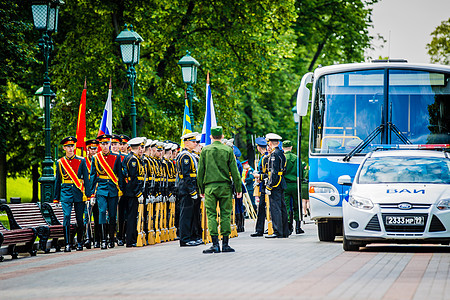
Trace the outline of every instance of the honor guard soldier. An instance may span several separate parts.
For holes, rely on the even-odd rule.
[[[83,234],[84,230],[83,215],[85,205],[83,201],[88,201],[86,196],[91,194],[89,179],[89,175],[85,158],[74,155],[74,147],[77,140],[74,136],[69,136],[60,141],[65,151],[65,156],[59,159],[56,164],[55,198],[54,202],[60,202],[63,210],[64,216],[63,226],[65,242],[65,252],[71,252],[70,231],[70,226],[72,205],[75,209],[77,224],[77,251],[83,250]]]
[[[119,199],[118,210],[118,220],[117,243],[118,246],[124,246],[124,238],[126,230],[126,220],[127,212],[126,212],[128,204],[127,198],[123,196]],[[119,148],[120,152],[120,158],[122,162],[128,154],[128,141],[131,139],[127,135],[121,134],[119,136],[120,140],[120,144]]]
[[[121,160],[119,155],[111,152],[110,147],[111,135],[104,134],[97,137],[100,143],[102,151],[97,153],[93,159],[90,175],[91,185],[93,187],[97,187],[96,193],[91,196],[96,197],[99,210],[99,223],[101,227],[101,249],[107,249],[107,247],[113,248],[115,243],[116,223],[118,200],[122,193],[119,187],[120,182],[123,180]],[[107,213],[108,211],[109,223],[109,245],[107,242]]]
[[[285,178],[286,182],[285,197],[285,204],[287,208],[289,219],[289,229],[292,234],[293,230],[294,219],[295,221],[295,232],[297,235],[305,232],[301,229],[301,225],[299,215],[298,195],[297,174],[297,164],[298,160],[297,156],[292,151],[292,142],[288,140],[284,140],[282,144],[283,149],[286,160],[286,165]],[[289,213],[290,210],[292,214]]]
[[[268,160],[269,154],[267,150],[267,140],[263,137],[257,137],[255,141],[258,151],[262,156],[258,164],[257,169],[254,173],[255,181],[256,184],[255,189],[257,191],[255,197],[259,198],[259,202],[258,206],[255,232],[250,235],[252,237],[259,237],[264,235],[264,231],[266,216],[265,188],[265,180],[268,176]]]
[[[197,132],[184,134],[181,138],[184,142],[185,147],[179,154],[177,158],[177,168],[179,180],[178,187],[178,191],[180,198],[180,210],[179,229],[180,247],[191,246],[196,246],[200,245],[195,236],[193,236],[192,227],[194,220],[194,203],[200,198],[197,189],[197,170],[198,162],[193,152],[197,144],[196,140]]]
[[[222,252],[234,252],[234,249],[229,246],[229,236],[231,232],[232,190],[232,182],[238,198],[242,197],[241,180],[232,148],[221,143],[223,136],[222,126],[211,127],[211,144],[203,148],[200,157],[198,169],[198,186],[202,197],[205,196],[205,204],[209,230],[213,244],[209,249],[203,251],[204,254],[221,252],[218,235],[217,206],[220,208],[220,233],[223,237],[222,244]]]
[[[128,203],[127,212],[127,221],[126,244],[127,247],[135,247],[137,240],[137,228],[138,206],[139,203],[144,203],[144,198],[143,191],[145,175],[145,169],[140,157],[145,145],[142,137],[132,138],[128,143],[131,151],[122,162],[122,167],[126,181],[123,182],[123,187],[124,195],[127,199]]]
[[[286,187],[286,182],[284,176],[286,165],[286,158],[283,152],[279,147],[281,136],[273,133],[270,133],[265,136],[268,141],[269,151],[270,152],[268,166],[268,180],[265,189],[265,193],[269,195],[270,203],[270,210],[272,222],[273,224],[274,234],[266,236],[266,238],[287,238],[290,234],[289,230],[286,206],[284,200],[284,191]]]
[[[111,138],[111,146],[110,148],[112,153],[114,153],[120,155],[120,151],[121,147],[120,148],[121,139],[119,135],[115,134],[113,134]]]
[[[93,240],[91,229],[91,216],[94,215],[94,238],[95,240],[94,247],[96,243],[100,248],[100,238],[98,218],[99,217],[98,210],[98,206],[93,203],[91,204],[87,204],[85,211],[86,236],[85,247],[90,250],[91,246],[91,243]],[[100,143],[95,139],[91,139],[86,141],[87,156],[85,157],[87,168],[90,172],[93,157],[97,152],[98,147]]]

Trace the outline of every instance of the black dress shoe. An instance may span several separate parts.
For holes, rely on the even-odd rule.
[[[299,228],[296,229],[296,234],[301,234],[305,233],[303,229]]]
[[[250,237],[259,237],[263,236],[263,233],[259,233],[258,232],[250,234]]]
[[[199,244],[195,241],[191,241],[184,243],[185,242],[180,242],[180,247],[185,247],[198,246]]]
[[[266,230],[265,229],[264,234],[268,234],[268,230]]]
[[[124,244],[123,240],[118,239],[120,240],[117,241],[117,245],[120,246],[124,246]]]
[[[136,246],[135,242],[134,244],[128,244],[125,246],[129,248],[130,247],[136,247]]]
[[[64,252],[71,252],[71,245],[66,245],[64,249]]]
[[[83,247],[82,243],[77,243],[76,251],[83,251]]]
[[[201,239],[197,239],[195,242],[199,245],[203,244],[203,240],[200,238]]]
[[[100,248],[100,242],[96,241],[94,243],[94,248]]]

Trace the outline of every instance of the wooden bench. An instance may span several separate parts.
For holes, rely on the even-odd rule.
[[[58,238],[64,238],[63,227],[62,225],[52,225],[47,222],[41,212],[39,206],[35,203],[24,203],[22,204],[6,204],[0,205],[0,211],[3,211],[7,213],[11,229],[15,229],[34,228],[36,231],[39,238],[39,249],[47,253],[51,250],[46,248],[48,239],[52,239],[51,248],[55,248],[58,252],[62,248],[58,243]]]
[[[8,255],[11,255],[13,259],[17,258],[19,253],[28,252],[31,256],[35,256],[37,251],[33,249],[34,243],[38,234],[34,228],[32,228],[9,230],[0,222],[0,246],[7,246]],[[4,257],[0,255],[0,261],[3,261]]]
[[[53,225],[63,225],[64,219],[64,214],[61,205],[56,203],[48,203],[44,202],[41,206],[41,210],[45,217],[46,213],[47,213],[50,220],[50,224]],[[73,247],[74,247],[73,242],[72,242],[76,233],[76,224],[77,226],[75,210],[73,209],[72,208],[71,215],[70,227],[71,235],[71,242]]]

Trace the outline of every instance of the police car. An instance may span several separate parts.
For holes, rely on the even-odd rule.
[[[391,147],[390,151],[385,148],[378,149],[367,154],[360,166],[353,181],[347,174],[338,178],[338,183],[342,185],[351,185],[351,189],[343,204],[343,224],[344,232],[343,247],[345,251],[356,251],[370,243],[436,243],[449,244],[450,240],[450,154],[445,151],[428,150],[428,148],[440,148],[440,150],[450,150],[448,145],[418,145],[414,146],[404,145]]]

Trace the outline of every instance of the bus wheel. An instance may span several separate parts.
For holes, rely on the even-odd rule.
[[[344,234],[343,241],[343,250],[346,251],[359,251],[359,245],[352,244],[349,240],[347,240]]]
[[[330,220],[327,221],[318,223],[318,232],[319,240],[321,241],[325,241],[330,242],[334,241],[336,234],[336,225],[334,221]]]

